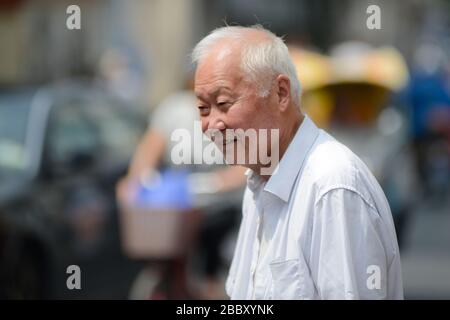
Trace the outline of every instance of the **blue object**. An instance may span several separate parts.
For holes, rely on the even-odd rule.
[[[182,210],[187,210],[193,208],[193,195],[189,192],[188,179],[188,172],[180,170],[166,170],[168,171],[161,172],[159,176],[150,181],[148,185],[141,185],[138,192],[137,199],[137,205],[143,207],[151,209],[161,209],[165,210],[169,209]]]
[[[440,107],[445,106],[450,109],[450,93],[446,86],[446,75],[442,72],[438,72],[434,74],[426,74],[422,72],[412,72],[411,79],[409,86],[403,94],[403,96],[411,109],[412,115],[412,132],[415,137],[420,137],[425,135],[428,133],[430,125],[429,121],[430,115],[436,107]]]

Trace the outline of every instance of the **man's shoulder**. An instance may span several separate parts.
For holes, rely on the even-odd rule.
[[[361,189],[361,179],[368,173],[368,169],[359,157],[343,144],[335,139],[325,131],[321,130],[317,140],[311,149],[305,162],[303,174],[318,188],[323,192],[329,189],[336,188]]]

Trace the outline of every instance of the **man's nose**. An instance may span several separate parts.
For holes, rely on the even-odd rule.
[[[207,130],[222,131],[226,129],[226,125],[223,118],[223,115],[219,112],[215,110],[213,110],[210,115],[208,120],[206,128],[203,129]]]

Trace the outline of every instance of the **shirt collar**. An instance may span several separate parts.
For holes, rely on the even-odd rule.
[[[293,187],[299,172],[302,167],[307,154],[315,141],[319,133],[319,129],[306,114],[299,128],[273,173],[265,185],[264,190],[276,196],[286,202],[288,201]],[[250,169],[246,171],[248,187],[253,191],[257,189],[262,184],[264,180]]]

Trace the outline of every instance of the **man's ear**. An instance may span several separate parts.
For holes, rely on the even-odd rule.
[[[291,98],[290,85],[290,79],[285,75],[280,75],[276,78],[277,88],[277,94],[280,111],[284,111],[289,108]]]

